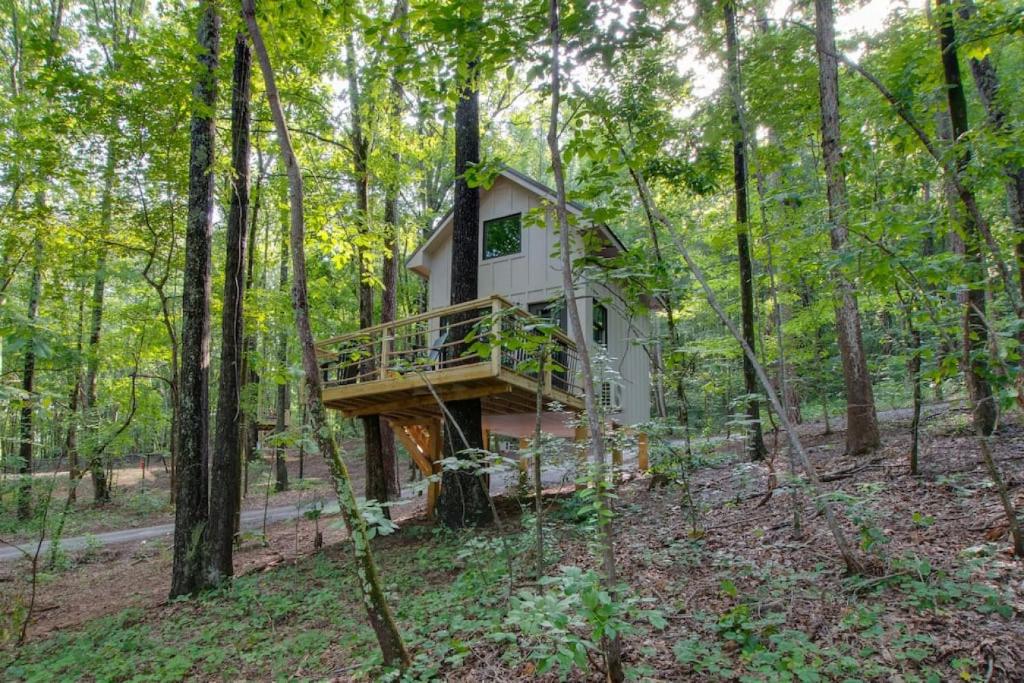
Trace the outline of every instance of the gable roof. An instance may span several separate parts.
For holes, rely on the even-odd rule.
[[[498,175],[514,183],[552,203],[557,202],[557,192],[545,184],[505,165]],[[424,278],[427,274],[420,271],[416,262],[422,253],[440,238],[445,228],[452,218],[454,209],[449,209],[439,220],[429,236],[414,251],[406,260],[405,266]],[[625,246],[614,232],[606,225],[595,226],[614,250],[620,253],[627,251]],[[580,216],[584,211],[584,207],[576,202],[567,201],[567,209],[576,216]]]

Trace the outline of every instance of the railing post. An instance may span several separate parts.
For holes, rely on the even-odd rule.
[[[391,342],[392,344],[394,330],[391,329],[392,335],[388,336],[389,328],[386,327],[381,330],[381,349],[379,373],[379,378],[382,382],[387,379],[387,368],[390,352]]]
[[[501,319],[502,303],[499,298],[494,298],[491,303],[492,321],[492,337],[491,358],[492,372],[494,376],[498,376],[501,370],[502,348],[501,337],[502,324]]]

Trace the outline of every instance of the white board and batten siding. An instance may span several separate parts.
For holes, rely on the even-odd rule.
[[[528,214],[544,206],[549,199],[536,190],[521,176],[501,174],[490,188],[481,190],[480,205],[479,268],[478,297],[500,294],[525,310],[532,304],[550,301],[562,295],[562,268],[559,256],[559,236],[555,229],[553,211],[545,212],[545,227],[531,225]],[[603,285],[586,284],[578,288],[577,295],[584,330],[591,331],[593,303],[598,299],[608,310],[608,355],[618,374],[619,387],[614,393],[618,410],[609,416],[618,422],[630,426],[650,419],[650,363],[647,354],[637,341],[647,337],[650,329],[650,316],[629,314],[616,292]],[[428,302],[430,309],[446,307],[450,301],[451,263],[451,217],[449,213],[422,247],[410,257],[406,266],[428,280]],[[523,217],[522,248],[518,254],[488,259],[482,259],[483,222],[520,213]],[[582,246],[577,242],[573,247],[578,251]]]

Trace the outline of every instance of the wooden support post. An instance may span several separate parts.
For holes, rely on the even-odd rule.
[[[641,473],[645,473],[650,469],[649,458],[649,439],[646,432],[639,432],[637,436],[638,460],[638,468]]]
[[[528,471],[530,461],[530,457],[522,454],[522,452],[529,448],[529,440],[525,437],[521,437],[519,440],[519,447],[520,453],[518,466],[520,471],[524,473]]]

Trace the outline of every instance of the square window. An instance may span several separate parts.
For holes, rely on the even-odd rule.
[[[521,253],[522,243],[521,214],[512,215],[486,221],[483,224],[483,259],[486,260]]]

